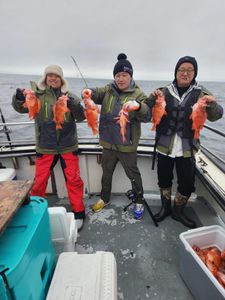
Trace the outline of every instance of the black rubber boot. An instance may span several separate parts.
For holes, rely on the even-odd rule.
[[[174,201],[174,205],[171,217],[175,220],[179,222],[180,222],[187,227],[191,228],[195,228],[197,227],[195,221],[187,217],[184,212],[185,208],[186,205],[189,198],[189,197],[182,195],[178,192],[177,191]]]
[[[161,197],[161,201],[162,205],[160,211],[156,214],[154,215],[154,219],[158,222],[162,221],[163,220],[168,216],[171,215],[172,211],[171,204],[171,197],[172,189],[170,188],[162,188],[160,189]]]

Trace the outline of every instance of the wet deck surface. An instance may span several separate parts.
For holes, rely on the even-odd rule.
[[[92,205],[99,197],[95,196],[85,201],[87,217],[77,240],[76,249],[77,253],[94,253],[97,251],[112,251],[116,257],[117,267],[118,293],[118,299],[123,300],[152,299],[161,300],[166,299],[187,300],[194,299],[179,275],[179,234],[189,229],[180,223],[175,221],[169,217],[164,221],[159,223],[159,227],[155,227],[146,209],[143,220],[134,220],[132,212],[132,206],[125,212],[123,212],[123,207],[130,202],[124,195],[113,195],[111,204],[99,213],[93,213],[91,209]],[[191,207],[187,207],[188,215],[196,221],[200,227],[201,223]],[[50,200],[49,205],[62,205],[66,207],[69,212],[70,206],[66,200],[61,200],[55,203]],[[153,200],[147,201],[151,206],[153,213],[157,212],[159,208]]]

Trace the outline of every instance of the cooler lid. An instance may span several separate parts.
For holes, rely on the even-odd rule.
[[[0,169],[0,181],[3,181],[12,180],[14,177],[15,179],[16,173],[15,169],[11,168],[2,168],[4,169]]]

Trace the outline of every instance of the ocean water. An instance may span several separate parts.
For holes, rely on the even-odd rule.
[[[29,120],[27,114],[20,114],[15,111],[11,105],[12,96],[15,92],[16,88],[30,88],[30,81],[38,81],[41,76],[27,75],[0,74],[0,106],[6,121],[7,122],[21,122]],[[212,151],[225,160],[225,138],[215,134],[205,128],[201,132],[200,137],[201,143],[206,146]],[[22,126],[10,126],[11,131],[10,135],[12,139],[21,140],[34,140],[34,130],[33,125],[26,127]],[[217,100],[223,107],[225,110],[225,82],[199,82],[213,93]],[[164,81],[143,81],[137,80],[136,82],[143,91],[148,95],[154,90],[159,87],[165,86],[168,82]],[[80,96],[82,91],[85,86],[84,81],[80,78],[67,78],[70,90],[77,95]],[[87,127],[87,124],[83,122],[78,124],[78,137],[88,139],[93,137],[91,129]],[[110,82],[110,80],[100,79],[86,79],[89,87],[101,87]],[[142,124],[142,138],[154,138],[155,133],[151,131],[151,123]],[[211,122],[207,121],[206,124],[225,133],[225,117],[215,122]],[[5,135],[0,133],[0,139],[5,141]]]

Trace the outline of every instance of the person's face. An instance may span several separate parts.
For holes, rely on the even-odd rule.
[[[115,75],[115,80],[116,84],[121,91],[123,91],[129,88],[131,80],[132,80],[132,78],[130,74],[126,72],[120,72]]]
[[[47,74],[46,78],[46,82],[47,86],[51,87],[56,89],[61,87],[62,84],[61,77],[55,74],[51,73],[52,74]]]
[[[191,83],[194,78],[194,74],[195,74],[194,70],[194,66],[190,63],[184,63],[179,66],[179,67],[176,74],[176,78],[178,87],[186,87],[190,86]]]

